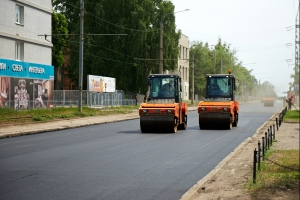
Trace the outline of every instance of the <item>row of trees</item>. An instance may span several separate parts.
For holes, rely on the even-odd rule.
[[[86,78],[88,74],[111,77],[116,78],[116,85],[117,89],[127,92],[131,92],[145,94],[147,89],[146,82],[147,76],[151,73],[158,73],[159,65],[159,32],[160,22],[164,23],[164,70],[176,70],[179,51],[178,42],[181,34],[181,30],[176,30],[174,11],[174,6],[171,1],[157,0],[89,0],[84,2],[84,34],[83,81],[83,89],[86,89]],[[56,80],[63,75],[65,69],[68,73],[68,77],[77,85],[78,85],[80,15],[80,0],[53,0],[52,34],[53,50],[53,63],[55,70]],[[231,49],[229,44],[222,42],[220,38],[218,43],[210,46],[209,44],[200,42],[191,42],[190,51],[190,55],[195,55],[195,93],[204,96],[205,88],[204,74],[213,73],[227,73],[228,69],[232,70],[241,85],[251,94],[257,93],[259,84],[255,77],[251,74],[252,70],[247,70],[237,58],[235,49]],[[65,54],[69,59],[66,69],[63,68],[65,61]],[[192,66],[192,62],[190,62],[190,70]],[[237,92],[242,93],[241,89]]]
[[[194,54],[194,88],[195,94],[198,94],[200,96],[205,96],[205,75],[208,74],[221,73],[226,74],[230,69],[235,76],[237,80],[237,95],[245,96],[249,96],[262,97],[266,95],[269,96],[276,97],[275,89],[273,85],[268,82],[260,83],[259,82],[252,73],[252,70],[248,70],[243,64],[236,56],[236,50],[230,48],[230,44],[228,44],[219,39],[216,45],[209,45],[208,43],[198,42],[192,42],[190,50],[190,57]],[[190,70],[193,64],[190,61]],[[192,86],[190,83],[190,91]],[[192,70],[189,71],[192,73]]]
[[[164,27],[164,59],[165,57],[164,70],[174,70],[177,65],[177,60],[179,51],[178,47],[178,43],[181,32],[176,30],[175,19],[174,13],[174,6],[171,1],[155,0],[89,0],[84,2],[84,30],[83,85],[84,90],[86,87],[86,78],[88,74],[111,77],[116,78],[116,87],[120,90],[135,92],[145,93],[147,88],[145,83],[148,73],[158,73],[159,45],[159,29],[161,20],[163,19]],[[60,35],[53,34],[53,42],[54,46],[59,43],[58,49],[63,46],[65,51],[66,49],[70,59],[67,68],[69,78],[78,85],[79,48],[80,14],[80,0],[53,0],[53,10],[57,13],[53,14],[57,16],[63,15],[68,23],[67,30],[69,34],[68,39]],[[67,44],[60,43],[60,39],[67,39]],[[56,67],[62,65],[59,62]],[[56,29],[57,25],[52,28]]]

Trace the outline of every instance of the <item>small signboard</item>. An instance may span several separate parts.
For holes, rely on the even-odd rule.
[[[295,84],[294,86],[294,90],[297,91],[299,90],[299,84]]]
[[[87,79],[88,83],[88,86],[89,92],[115,92],[116,88],[115,87],[115,78],[107,77],[102,76],[88,75]]]

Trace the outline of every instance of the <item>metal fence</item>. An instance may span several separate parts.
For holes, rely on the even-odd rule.
[[[278,130],[281,125],[282,121],[283,123],[283,118],[287,111],[287,107],[285,107],[279,114],[278,119],[276,116],[276,126],[275,124],[271,125],[270,126],[265,133],[264,137],[262,137],[262,141],[258,141],[258,148],[254,150],[253,159],[253,184],[256,184],[257,176],[257,171],[261,171],[261,160],[265,161],[272,162],[271,163],[280,167],[294,171],[300,171],[299,169],[295,169],[273,161],[266,157],[266,153],[268,149],[269,151],[271,146],[275,140],[276,128],[278,132]]]
[[[85,90],[83,91],[82,92],[82,106],[95,107],[121,106],[124,105],[134,105],[136,104],[136,100],[132,98],[126,98],[124,91],[120,90],[115,91],[117,92],[110,93],[98,92],[100,93],[89,92]],[[54,96],[53,101],[54,107],[60,106],[61,107],[66,107],[78,106],[79,92],[78,90],[55,90],[54,92]]]
[[[42,97],[34,99],[30,99],[29,95],[26,99],[7,101],[3,107],[9,107],[17,111],[21,110],[44,109],[49,109],[59,107],[78,107],[79,94],[79,90],[54,90],[53,94],[53,98],[49,98]],[[88,92],[87,90],[82,90],[82,106],[93,107],[108,107],[115,106],[132,105],[136,105],[136,99],[134,99],[134,95],[130,94],[126,96],[123,90],[117,90],[116,92],[110,93],[101,92],[101,93]]]

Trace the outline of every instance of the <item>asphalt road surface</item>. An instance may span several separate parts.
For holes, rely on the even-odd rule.
[[[149,133],[145,134],[141,133],[139,127],[139,119],[79,128],[18,137],[0,139],[0,199],[45,199],[104,199],[123,200],[170,199],[174,200],[178,199],[198,181],[206,175],[228,155],[242,142],[247,138],[252,136],[260,126],[282,107],[282,102],[276,102],[274,107],[264,107],[261,102],[240,105],[239,125],[231,130],[199,130],[197,111],[190,111],[188,117],[188,130],[181,130],[174,134]]]

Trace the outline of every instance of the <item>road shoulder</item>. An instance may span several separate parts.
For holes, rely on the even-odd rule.
[[[278,130],[276,127],[276,118],[280,114],[278,113],[271,117],[268,121],[261,126],[252,137],[247,139],[242,143],[213,170],[209,174],[199,181],[188,191],[182,196],[181,200],[191,200],[214,199],[224,199],[247,200],[251,200],[251,195],[244,188],[245,184],[252,180],[253,170],[253,154],[255,148],[258,149],[258,141],[262,142],[262,138],[269,127],[275,125],[275,141],[271,147],[273,149],[279,150],[294,149],[299,149],[299,123],[282,123]]]

